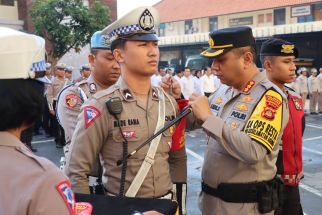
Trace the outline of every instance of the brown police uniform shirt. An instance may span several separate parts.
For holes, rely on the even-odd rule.
[[[71,141],[71,139],[77,123],[77,118],[81,111],[81,106],[83,105],[84,101],[88,99],[94,94],[99,91],[104,89],[96,82],[91,75],[89,78],[68,87],[67,87],[60,93],[58,101],[57,115],[61,125],[64,129],[66,142],[68,145]]]
[[[117,83],[109,88],[96,93],[82,108],[82,114],[79,115],[78,122],[73,136],[69,155],[67,159],[66,172],[71,181],[73,191],[79,193],[89,193],[88,182],[87,176],[95,162],[96,155],[99,154],[103,170],[102,182],[109,193],[115,194],[119,194],[121,171],[122,166],[117,166],[116,162],[122,158],[123,144],[123,139],[118,126],[118,122],[108,111],[105,102],[111,97],[118,97],[122,99],[123,110],[119,117],[119,123],[122,128],[122,132],[128,142],[128,152],[130,153],[154,133],[158,117],[158,108],[159,98],[155,87],[153,87],[149,92],[147,105],[142,102],[136,96],[128,87],[121,76]],[[185,167],[186,161],[186,156],[184,147],[180,150],[170,153],[171,143],[171,138],[174,128],[170,128],[162,134],[162,137],[155,156],[155,161],[137,194],[138,197],[159,197],[169,192],[172,188],[172,183],[170,175],[170,163],[174,172]],[[148,151],[149,145],[146,145],[132,157],[128,159],[125,187],[125,191],[128,189],[139,169]],[[172,98],[175,109],[172,106],[169,99],[166,97],[165,102],[166,108],[165,119],[166,123],[174,118],[177,107],[175,102]],[[185,179],[186,175],[173,173],[173,180],[179,181]]]
[[[64,78],[65,79],[58,79],[56,76],[50,85],[48,86],[46,94],[47,101],[49,109],[50,110],[54,110],[53,104],[55,100],[56,101],[58,96],[60,92],[64,87],[66,84],[68,80]]]
[[[283,129],[288,121],[288,110],[286,97],[281,90],[266,79],[265,73],[259,73],[250,81],[242,92],[240,92],[228,86],[223,86],[209,98],[211,109],[214,114],[201,125],[208,136],[208,140],[202,172],[202,180],[211,187],[216,188],[221,183],[242,183],[266,181],[273,179],[276,173],[276,161],[280,142]],[[200,207],[204,215],[221,214],[238,214],[242,215],[255,214],[259,214],[258,205],[253,203],[229,203],[201,192]]]
[[[56,166],[46,159],[34,155],[19,139],[8,132],[0,132],[0,156],[1,160],[0,165],[0,188],[1,192],[0,197],[0,214],[15,214],[50,215],[63,214],[61,215],[73,214],[74,204],[75,203],[68,179]]]

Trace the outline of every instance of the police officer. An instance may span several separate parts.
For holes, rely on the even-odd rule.
[[[278,152],[278,146],[284,126],[288,120],[288,111],[283,92],[277,87],[267,80],[264,73],[260,73],[255,64],[256,56],[255,43],[251,28],[243,26],[216,30],[209,34],[209,48],[200,54],[203,56],[212,59],[212,69],[223,85],[208,99],[204,96],[199,97],[191,96],[191,104],[194,116],[201,122],[201,126],[207,135],[208,140],[202,172],[202,191],[200,195],[200,208],[203,214],[207,215],[218,214],[272,214],[274,209],[278,207],[277,190],[279,183],[274,177],[276,173],[276,168],[275,164]]]
[[[170,128],[157,138],[127,159],[126,175],[121,167],[115,163],[124,157],[124,151],[131,152],[166,123],[174,118],[177,112],[176,101],[157,87],[151,86],[150,77],[157,71],[159,58],[158,39],[155,31],[159,21],[158,12],[152,7],[139,7],[107,27],[103,31],[112,42],[111,46],[115,58],[121,68],[121,76],[116,84],[105,90],[96,93],[92,98],[84,104],[73,136],[66,168],[66,172],[72,182],[72,189],[79,193],[89,193],[87,176],[92,168],[97,154],[99,154],[103,170],[103,183],[108,195],[118,195],[124,192],[126,196],[133,197],[173,198],[172,189],[173,182],[186,183],[186,157],[185,148],[170,152],[172,142],[171,138],[174,128]]]
[[[85,64],[81,66],[80,71],[81,77],[80,77],[75,81],[76,83],[87,79],[90,75],[91,73],[91,69],[90,65],[86,64]]]
[[[68,81],[65,77],[65,71],[66,65],[61,63],[60,63],[56,65],[56,69],[55,72],[56,76],[53,80],[51,85],[47,88],[46,96],[50,114],[51,114],[52,129],[53,129],[56,145],[57,148],[62,148],[65,144],[64,130],[63,129],[58,122],[55,116],[57,104],[57,99],[60,92],[64,87],[67,83]]]
[[[69,66],[70,67],[66,67],[65,70],[65,77],[67,80],[67,81],[65,86],[69,86],[69,85],[73,84],[73,76],[72,78],[73,71],[73,67]]]
[[[308,93],[308,86],[307,69],[304,67],[300,68],[299,71],[300,72],[299,76],[296,80],[296,82],[298,86],[299,94],[301,95],[303,102],[305,108],[305,105]]]
[[[88,58],[91,65],[94,69],[88,79],[85,79],[75,84],[64,89],[59,96],[58,105],[57,116],[65,132],[66,144],[70,144],[72,136],[76,126],[77,121],[77,117],[81,111],[81,107],[83,103],[95,93],[101,90],[106,89],[112,85],[116,82],[120,75],[120,69],[118,64],[115,60],[111,51],[110,50],[110,44],[107,42],[105,37],[99,31],[94,33],[91,39],[91,52]]]
[[[45,69],[45,40],[37,36],[24,33],[7,28],[0,27],[0,93],[2,100],[0,107],[0,111],[5,114],[1,117],[0,126],[0,156],[1,160],[0,165],[0,188],[1,192],[0,197],[0,202],[1,214],[61,214],[65,215],[70,214],[74,214],[74,196],[70,187],[70,183],[65,175],[55,167],[56,166],[45,158],[40,158],[32,153],[19,139],[22,131],[32,125],[40,114],[42,109],[42,95],[32,85],[36,82],[34,78],[44,75]]]
[[[81,107],[85,100],[89,99],[96,92],[107,88],[116,82],[120,75],[120,71],[119,64],[116,62],[110,49],[110,45],[103,34],[102,36],[100,31],[94,33],[91,39],[91,54],[88,56],[89,62],[94,69],[88,79],[85,79],[71,86],[65,88],[61,93],[58,100],[57,116],[65,132],[66,145],[64,148],[65,155],[67,154],[71,139],[76,126],[78,116],[81,112]],[[99,166],[96,165],[92,172],[91,176],[98,176],[102,173],[99,172]],[[61,169],[63,169],[65,165],[65,158],[61,158]],[[92,185],[98,186],[96,177],[93,181]],[[91,190],[94,192],[100,192],[97,190]],[[92,186],[91,189],[95,189]]]
[[[274,213],[279,215],[286,214],[299,215],[303,213],[300,201],[299,186],[300,180],[303,176],[302,145],[302,138],[305,127],[305,121],[302,97],[293,91],[293,89],[285,87],[284,84],[293,82],[296,77],[296,67],[294,61],[294,59],[298,57],[298,51],[294,44],[284,40],[274,38],[266,41],[262,44],[260,55],[263,68],[265,68],[268,79],[278,86],[287,96],[288,101],[290,118],[283,132],[282,143],[278,157],[277,164],[277,172],[282,178],[284,182],[284,198],[283,205]]]

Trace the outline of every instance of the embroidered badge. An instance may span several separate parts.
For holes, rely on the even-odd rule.
[[[122,93],[125,99],[128,100],[132,100],[133,99],[133,95],[131,94],[130,90],[126,89],[122,91]]]
[[[70,182],[67,180],[63,180],[65,181],[62,181],[58,184],[56,185],[56,189],[59,193],[63,199],[67,206],[69,210],[70,214],[74,214],[75,204],[75,198],[70,186]]]
[[[282,101],[275,97],[276,96],[270,95],[265,95],[266,101],[266,105],[262,113],[262,117],[266,118],[268,120],[274,120],[276,112],[277,109],[282,105]]]
[[[294,53],[294,49],[295,47],[296,46],[292,45],[283,44],[282,46],[281,53],[284,53],[289,54]]]
[[[95,93],[97,90],[96,84],[94,83],[90,83],[92,84],[89,84],[90,91],[91,93]]]
[[[92,214],[93,207],[90,203],[86,202],[77,202],[75,208],[75,214],[78,215],[88,215]]]
[[[238,128],[239,124],[235,122],[233,122],[230,124],[230,128],[234,129]]]
[[[85,128],[87,129],[101,114],[101,112],[96,108],[92,106],[85,106],[84,108],[84,112]]]
[[[302,110],[302,107],[298,99],[296,98],[292,98],[292,101],[297,111],[298,110]]]
[[[249,81],[245,87],[242,92],[244,93],[248,93],[253,87],[255,85],[255,81],[251,80],[252,81]]]
[[[244,96],[242,99],[243,102],[249,102],[253,100],[254,99],[250,96]]]
[[[212,37],[210,36],[209,35],[208,43],[210,48],[214,47],[215,43]]]
[[[142,14],[139,20],[139,24],[142,29],[146,31],[149,31],[153,29],[154,27],[154,19],[151,13],[147,8]]]
[[[175,131],[175,127],[173,126],[172,125],[169,129],[170,134],[173,135],[174,131]]]
[[[222,103],[222,99],[223,98],[220,97],[216,98],[215,103],[215,104],[220,105]]]
[[[240,103],[235,106],[236,108],[237,109],[241,111],[248,111],[248,106],[247,105],[243,103]]]
[[[259,144],[263,145],[269,152],[272,151],[277,142],[278,139],[281,132],[282,121],[283,117],[282,108],[282,96],[274,90],[268,90],[265,94],[257,104],[252,114],[243,128],[245,133],[249,135],[251,139],[255,140]]]
[[[77,105],[78,97],[76,94],[69,94],[68,96],[67,94],[65,98],[66,104],[69,108],[73,108]]]
[[[136,131],[134,130],[130,130],[128,131],[123,131],[123,134],[126,139],[130,139],[137,138],[136,133]]]

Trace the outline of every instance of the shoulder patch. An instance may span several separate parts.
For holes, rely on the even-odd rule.
[[[76,107],[77,103],[79,99],[79,97],[75,94],[69,94],[65,96],[65,102],[67,106],[67,107],[72,108]]]
[[[56,185],[56,189],[59,193],[63,199],[67,206],[69,210],[70,214],[74,214],[75,206],[75,199],[74,192],[73,194],[70,184],[71,183],[67,180],[65,180],[60,182]]]
[[[279,136],[281,132],[282,123],[283,115],[282,117],[283,111],[283,97],[277,92],[273,90],[268,90],[262,97],[256,106],[252,114],[246,124],[245,123],[244,132],[246,133],[254,140],[262,145],[270,152],[274,147],[277,142]]]
[[[101,112],[96,108],[92,106],[85,106],[84,108],[84,112],[85,128],[87,129],[101,114]]]
[[[91,204],[87,202],[77,202],[75,208],[75,214],[78,215],[88,215],[92,214],[93,207],[92,204]]]

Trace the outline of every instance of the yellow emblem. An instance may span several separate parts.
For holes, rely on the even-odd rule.
[[[173,134],[175,129],[174,130],[174,126],[171,126],[169,129],[170,134],[172,135]]]
[[[220,104],[222,103],[222,99],[223,98],[219,97],[215,100],[215,104],[221,105]]]
[[[212,36],[209,36],[208,43],[211,49],[215,44],[214,41],[211,37]]]
[[[230,126],[232,130],[233,129],[235,129],[239,126],[238,125],[236,122],[232,122]]]
[[[236,105],[236,109],[240,110],[241,111],[248,111],[248,109],[247,105],[243,103],[240,103]]]
[[[254,99],[250,96],[246,96],[242,98],[242,101],[245,102],[249,102],[253,100]]]
[[[296,46],[292,45],[283,44],[282,47],[281,52],[284,53],[288,54],[293,53],[294,53],[294,49],[295,47]]]

